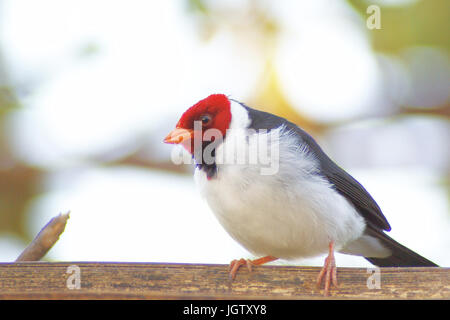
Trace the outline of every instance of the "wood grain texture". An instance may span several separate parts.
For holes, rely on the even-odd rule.
[[[316,267],[282,266],[255,266],[250,274],[245,267],[239,271],[235,280],[231,282],[228,277],[228,265],[220,265],[147,263],[73,262],[56,263],[39,262],[22,262],[18,263],[0,263],[0,299],[323,299],[322,289],[317,289],[315,284],[320,268]],[[331,299],[450,299],[450,268],[380,268],[381,289],[369,289],[366,282],[371,274],[365,268],[338,268],[339,289],[331,288]],[[66,272],[70,265],[77,265],[80,269],[80,289],[68,289],[67,281],[71,274]]]

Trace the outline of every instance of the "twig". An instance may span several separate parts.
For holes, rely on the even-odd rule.
[[[38,261],[45,256],[45,255],[57,241],[64,230],[69,216],[70,211],[66,213],[59,215],[51,219],[41,230],[31,243],[29,244],[15,261],[15,262],[26,261]]]

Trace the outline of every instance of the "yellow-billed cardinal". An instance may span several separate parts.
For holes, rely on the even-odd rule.
[[[233,260],[230,265],[230,277],[234,278],[239,266],[246,264],[250,271],[252,265],[258,265],[278,259],[294,259],[329,253],[317,280],[319,286],[325,275],[325,295],[329,294],[330,283],[337,286],[336,268],[334,251],[362,256],[377,266],[435,266],[437,265],[395,241],[383,232],[392,229],[377,204],[362,185],[330,159],[310,135],[296,125],[280,117],[253,109],[222,94],[213,94],[195,104],[182,115],[175,129],[164,139],[166,143],[182,144],[193,156],[196,163],[195,180],[216,217],[229,234],[249,251],[263,258],[252,260]],[[258,161],[258,150],[271,151],[271,166],[275,170],[269,170],[267,162]],[[237,159],[240,154],[247,155],[247,159]]]

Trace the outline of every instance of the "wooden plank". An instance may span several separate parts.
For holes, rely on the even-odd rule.
[[[323,290],[316,288],[315,281],[320,269],[316,267],[282,266],[255,266],[250,274],[245,267],[239,271],[235,280],[231,282],[228,277],[228,265],[146,263],[73,262],[56,263],[40,262],[22,263],[0,263],[0,299],[319,299],[323,298]],[[338,268],[339,289],[332,288],[330,298],[349,299],[450,299],[450,268],[380,268],[380,273],[376,275],[363,268]],[[80,289],[69,287],[76,287],[76,275],[74,271],[68,272],[68,268],[71,264],[79,267]],[[376,288],[377,282],[372,282],[379,275],[380,288]],[[368,278],[372,288],[368,287]]]

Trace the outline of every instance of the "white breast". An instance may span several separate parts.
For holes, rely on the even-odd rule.
[[[271,159],[277,162],[277,173],[267,175],[261,174],[262,167],[267,167],[259,163],[253,164],[246,163],[242,164],[229,163],[234,156],[228,157],[228,162],[223,164],[217,163],[217,176],[211,180],[207,179],[205,172],[197,169],[195,173],[195,179],[203,196],[220,222],[230,235],[248,250],[257,255],[271,255],[279,258],[290,259],[313,256],[327,252],[329,242],[334,241],[337,250],[361,236],[365,227],[364,220],[347,200],[333,189],[329,182],[317,174],[317,162],[312,155],[307,153],[305,148],[298,145],[298,141],[286,130],[279,128],[280,139],[274,139],[269,146],[278,148],[282,157]],[[261,134],[253,134],[240,130],[233,130],[233,123],[223,144],[216,149],[216,157],[226,159],[234,148],[250,153],[252,139],[260,138]],[[239,121],[244,121],[242,113]]]

